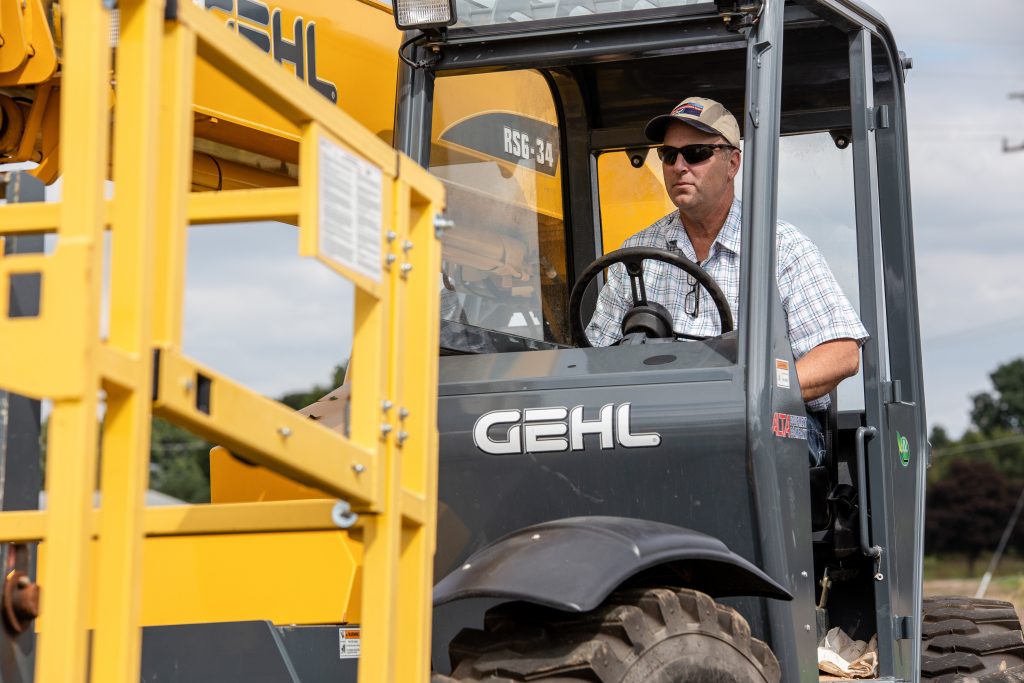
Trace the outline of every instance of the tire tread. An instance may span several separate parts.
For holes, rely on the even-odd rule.
[[[1024,634],[1013,604],[999,600],[946,596],[925,598],[923,604],[922,625],[921,680],[936,683],[1009,683],[1024,680]]]
[[[777,683],[780,677],[779,663],[767,645],[752,637],[747,622],[732,608],[717,603],[706,594],[690,589],[634,588],[617,591],[598,609],[581,615],[573,615],[522,605],[498,606],[487,613],[484,630],[465,629],[453,640],[449,648],[453,667],[451,677],[436,675],[435,683],[463,683],[486,680],[492,683],[520,681],[591,681],[595,683],[619,682],[646,651],[670,636],[700,634],[728,644],[764,682]]]

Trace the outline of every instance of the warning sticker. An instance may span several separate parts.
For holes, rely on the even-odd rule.
[[[776,386],[780,388],[789,389],[790,387],[790,365],[788,361],[780,359],[776,359],[775,362],[776,382]]]
[[[382,217],[382,173],[379,169],[357,156],[348,152],[330,140],[321,136],[319,143],[319,181],[318,192],[319,214],[319,255],[380,282],[382,278],[381,249]]]
[[[807,440],[807,432],[808,428],[806,416],[786,414],[782,413],[775,413],[773,419],[772,431],[775,436],[783,438],[803,439]]]
[[[356,628],[339,628],[340,659],[345,659],[358,658],[360,654],[360,629]]]

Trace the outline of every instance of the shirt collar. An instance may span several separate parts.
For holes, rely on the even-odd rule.
[[[715,242],[724,248],[738,255],[740,253],[741,237],[741,219],[742,213],[741,202],[738,198],[734,198],[733,202],[728,215],[723,225],[722,229],[717,236]]]
[[[715,250],[715,244],[737,255],[740,253],[742,204],[740,199],[735,197],[723,226],[712,245],[712,254]],[[680,246],[686,244],[689,248],[688,252],[693,250],[688,236],[685,231],[679,213],[676,211],[671,214],[671,219],[668,224],[665,237],[668,244],[675,242]]]

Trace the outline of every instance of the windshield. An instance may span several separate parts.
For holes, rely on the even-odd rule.
[[[711,4],[700,0],[492,0],[457,0],[457,22],[453,28],[475,27],[553,19],[571,18],[702,4]]]
[[[438,79],[435,89],[433,129],[436,135],[431,149],[430,170],[445,183],[448,198],[447,211],[455,226],[444,233],[441,285],[441,316],[446,322],[483,328],[531,341],[568,344],[566,254],[561,195],[561,177],[558,120],[547,80],[534,71],[457,76]],[[489,349],[463,348],[468,351]]]

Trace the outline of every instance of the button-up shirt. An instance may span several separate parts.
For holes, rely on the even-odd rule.
[[[798,359],[822,343],[847,337],[863,344],[869,335],[817,247],[791,224],[778,220],[776,238],[777,260],[777,280],[794,357]],[[683,270],[662,262],[644,260],[644,279],[648,300],[660,303],[672,314],[675,333],[704,336],[721,335],[721,320],[709,293],[698,284],[690,299],[689,311],[693,311],[693,296],[700,297],[697,316],[687,312],[684,301],[693,288]],[[735,198],[730,211],[705,260],[699,264],[718,284],[725,295],[735,320],[739,320],[741,201]],[[608,346],[621,339],[621,320],[632,304],[628,277],[622,264],[615,264],[608,269],[608,281],[599,294],[596,310],[586,330],[588,338],[594,346]],[[696,263],[696,253],[676,210],[624,241],[623,247],[649,246],[679,253]],[[821,410],[828,407],[828,396],[809,402],[808,410]]]

